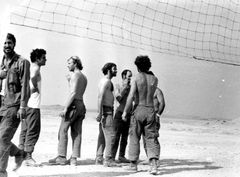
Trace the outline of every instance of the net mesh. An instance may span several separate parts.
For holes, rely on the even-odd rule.
[[[105,42],[113,43],[119,45],[155,52],[162,53],[221,63],[240,66],[240,11],[239,0],[141,0],[25,0],[22,4],[11,13],[11,24],[34,28],[43,30],[52,31],[84,38]]]

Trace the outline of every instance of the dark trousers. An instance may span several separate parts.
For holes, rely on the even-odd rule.
[[[32,153],[34,150],[35,145],[37,142],[39,138],[41,126],[40,111],[40,109],[32,108],[27,108],[26,111],[26,115],[27,113],[26,119],[23,120],[21,124],[21,130],[19,140],[19,148],[27,152]]]
[[[114,130],[116,135],[115,140],[113,146],[113,158],[114,160],[118,149],[119,144],[120,144],[119,153],[119,157],[124,157],[128,139],[128,137],[129,127],[130,122],[129,118],[127,122],[126,122],[122,120],[122,112],[118,111],[115,113],[114,120]]]
[[[105,160],[108,161],[113,159],[112,156],[112,152],[113,146],[115,139],[115,135],[113,123],[113,112],[112,108],[108,107],[103,107],[103,117],[100,124],[99,125],[99,134],[98,138],[97,149],[96,158],[98,158],[102,159],[103,157],[103,152],[105,155]]]
[[[153,158],[158,159],[159,159],[160,147],[160,145],[158,139],[158,133],[155,116],[154,109],[155,108],[151,107],[142,106],[141,105],[136,108],[132,117],[131,118],[130,128],[129,135],[130,140],[129,147],[129,160],[133,161],[137,161],[139,159],[140,149],[140,144],[141,134],[144,138],[146,147],[147,155],[149,160]]]
[[[75,108],[70,108],[69,113],[66,117],[61,119],[61,122],[58,134],[58,155],[62,156],[66,156],[67,154],[68,136],[68,132],[69,128],[71,128],[72,148],[72,157],[79,157],[81,156],[81,152],[82,132],[82,122],[85,117],[86,110],[83,102],[79,100],[75,100],[73,105],[74,107]]]
[[[4,98],[1,94],[0,96],[0,107],[3,106],[3,98]],[[0,121],[1,123],[2,116],[0,116]]]
[[[1,112],[0,132],[0,176],[2,176],[7,173],[6,172],[7,167],[8,163],[9,156],[14,156],[18,154],[20,150],[20,149],[17,148],[11,141],[19,125],[20,121],[17,117],[17,112],[19,108],[18,106],[16,107],[11,107],[7,108],[3,106],[2,108],[1,106],[1,110],[5,110]]]

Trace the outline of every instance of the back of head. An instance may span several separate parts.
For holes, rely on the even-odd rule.
[[[31,51],[30,56],[31,62],[34,62],[41,57],[41,56],[46,54],[46,51],[43,49],[37,49],[39,48],[32,50],[32,53]]]
[[[14,45],[16,45],[16,39],[14,35],[10,33],[8,33],[6,37],[6,39],[8,39],[12,41],[13,41]]]
[[[80,70],[84,69],[83,68],[81,60],[78,56],[73,56],[68,59],[68,60],[72,59],[74,64],[76,64],[76,67]]]
[[[110,62],[108,63],[107,63],[103,66],[102,71],[105,76],[108,72],[110,70],[114,67],[116,67],[116,64]]]
[[[135,60],[135,64],[137,67],[139,71],[147,73],[151,67],[151,62],[148,56],[139,55],[141,56],[137,56]]]

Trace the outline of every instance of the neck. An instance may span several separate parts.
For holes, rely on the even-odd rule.
[[[7,60],[8,59],[9,60],[10,58],[11,60],[14,55],[14,52],[11,53],[6,54],[5,52],[5,56]]]
[[[107,79],[111,80],[112,78],[111,74],[109,72],[106,76]]]
[[[82,72],[77,68],[75,68],[73,72],[75,73],[78,72]]]
[[[122,84],[123,86],[128,85],[129,85],[128,81],[127,83],[123,80],[122,79]]]
[[[40,68],[41,68],[41,64],[40,66],[37,62],[33,62],[35,63],[31,63],[34,65]]]

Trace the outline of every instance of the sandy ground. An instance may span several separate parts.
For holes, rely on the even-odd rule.
[[[237,177],[240,173],[240,120],[201,120],[192,118],[185,119],[180,117],[176,118],[163,116],[161,120],[161,126],[159,139],[161,144],[161,163],[159,169],[159,176],[186,177]],[[122,167],[118,167],[112,168],[94,165],[94,161],[97,142],[98,128],[98,124],[95,120],[96,113],[92,112],[88,112],[84,121],[83,126],[82,156],[78,162],[78,166],[73,167],[69,165],[63,166],[53,166],[31,167],[22,166],[16,173],[11,171],[14,163],[13,158],[10,158],[8,168],[9,176],[14,177],[18,176],[25,177],[41,176],[62,177],[114,177],[129,176],[133,177],[144,176],[152,176],[147,171],[149,166],[142,162],[139,165],[139,172],[135,173],[128,172]],[[60,122],[58,115],[60,108],[56,106],[42,108],[42,129],[40,137],[35,149],[33,156],[38,163],[45,162],[57,155],[57,134]],[[140,159],[144,161],[146,157],[141,145],[141,150]],[[14,143],[18,144],[19,128],[13,140]],[[68,158],[71,153],[71,141],[69,141]]]

